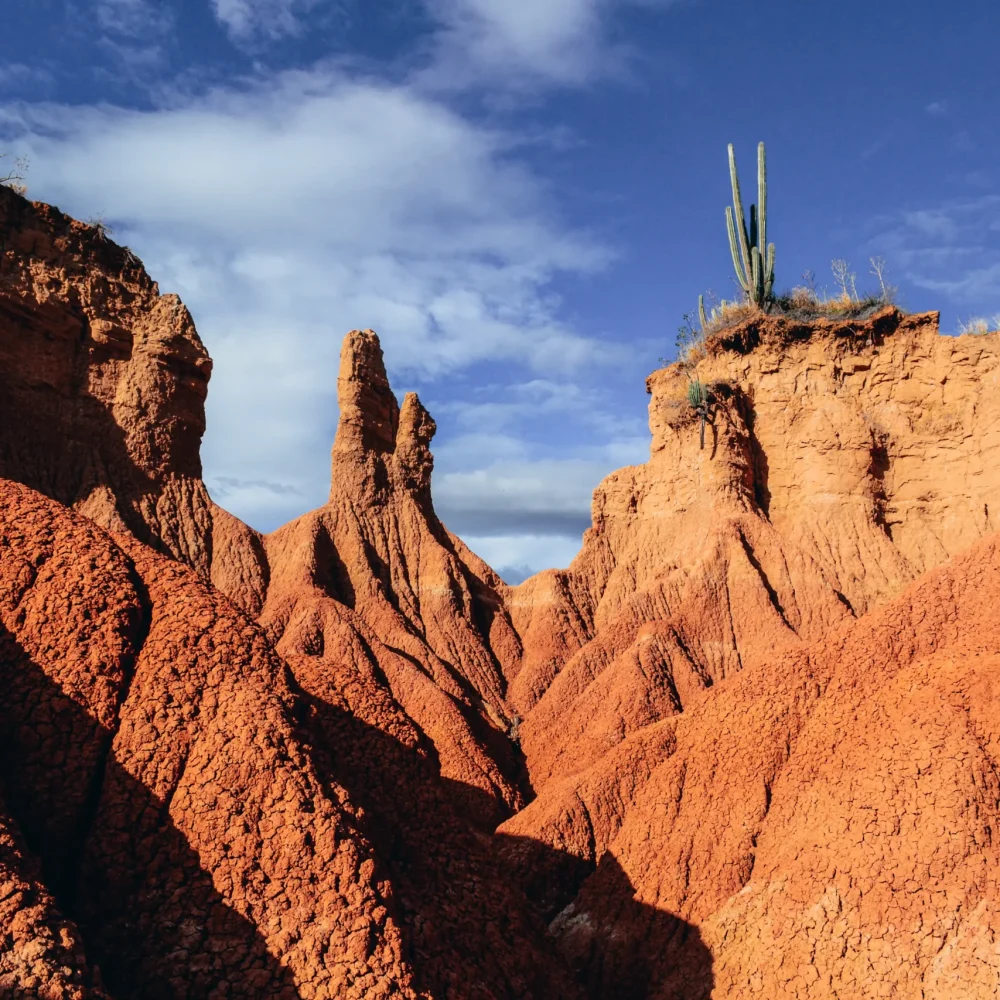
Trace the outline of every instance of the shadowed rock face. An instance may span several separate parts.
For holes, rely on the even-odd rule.
[[[159,998],[644,998],[994,997],[1000,989],[997,856],[1000,641],[991,604],[1000,567],[991,511],[997,510],[997,337],[940,338],[934,315],[903,317],[891,309],[862,323],[754,321],[716,336],[692,371],[673,366],[650,376],[651,461],[610,475],[594,492],[593,525],[573,566],[508,587],[437,520],[431,498],[433,420],[413,393],[397,404],[374,332],[353,330],[343,342],[329,502],[264,538],[211,503],[197,456],[210,363],[187,312],[118,247],[51,208],[0,190],[0,997],[76,1000]],[[710,385],[713,401],[704,450],[685,395],[689,376]]]

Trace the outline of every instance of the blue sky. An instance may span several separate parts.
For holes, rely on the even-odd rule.
[[[570,561],[589,522],[590,491],[607,472],[648,456],[644,376],[673,351],[676,328],[704,290],[734,294],[723,216],[729,196],[725,144],[734,142],[746,186],[752,187],[756,141],[767,142],[770,236],[777,245],[777,285],[791,288],[808,268],[832,291],[831,259],[847,258],[866,288],[869,256],[882,255],[907,309],[940,309],[945,332],[972,316],[1000,314],[1000,119],[994,63],[1000,5],[982,0],[953,5],[945,18],[931,5],[845,0],[835,5],[723,0],[302,0],[0,0],[0,149],[30,157],[29,193],[83,219],[101,215],[145,263],[162,288],[183,296],[215,361],[203,455],[206,482],[220,503],[265,532],[326,499],[340,338],[352,327],[378,330],[396,391],[416,389],[438,422],[434,499],[443,520],[508,577]]]

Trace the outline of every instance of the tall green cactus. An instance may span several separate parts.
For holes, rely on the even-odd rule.
[[[761,307],[773,299],[775,248],[773,243],[766,245],[766,167],[764,142],[758,144],[758,203],[750,205],[750,228],[748,234],[741,197],[733,145],[729,143],[728,152],[733,198],[733,205],[726,208],[727,229],[732,257],[737,279],[749,301]]]

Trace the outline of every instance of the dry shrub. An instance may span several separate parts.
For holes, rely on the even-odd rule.
[[[964,322],[959,322],[959,335],[975,335],[980,336],[995,332],[1000,332],[1000,313],[990,319],[983,317],[974,317]]]

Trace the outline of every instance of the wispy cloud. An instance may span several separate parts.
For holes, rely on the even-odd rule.
[[[940,117],[946,115],[949,109],[948,102],[943,100],[937,100],[926,105],[925,110],[930,116]]]
[[[105,67],[94,67],[95,73],[118,85],[124,82],[146,86],[159,76],[167,62],[167,52],[174,39],[176,20],[172,4],[146,0],[97,0],[92,7],[70,6],[71,21],[83,39],[92,32],[97,32],[92,44],[110,59],[114,72]]]
[[[480,452],[479,468],[435,473],[433,489],[436,509],[449,528],[460,533],[479,537],[522,533],[537,536],[561,536],[579,541],[581,534],[590,524],[590,509],[593,490],[609,471],[615,467],[647,461],[649,453],[648,434],[612,442],[586,450],[586,457],[573,456],[582,449],[569,447],[561,454],[530,457],[523,444],[518,455],[518,438],[510,438],[508,447],[500,446],[500,459],[489,460],[490,452]],[[456,454],[465,458],[466,442],[459,436],[440,451],[441,465],[454,465]],[[473,444],[482,444],[481,438],[474,435]]]
[[[458,0],[425,0],[426,8],[442,27],[435,39],[434,60],[424,80],[439,86],[467,86],[475,82],[498,81],[507,86],[537,82],[578,86],[595,77],[622,71],[626,50],[609,42],[607,26],[615,10],[626,6],[667,7],[673,0]]]
[[[171,5],[151,0],[98,0],[94,8],[94,15],[99,29],[110,34],[136,37],[155,38],[172,29],[174,22],[174,14]]]
[[[30,87],[37,91],[39,89],[48,90],[54,81],[54,77],[51,71],[42,67],[30,66],[18,62],[0,63],[0,90],[15,90]]]
[[[604,435],[615,438],[645,434],[645,421],[637,422],[634,417],[624,417],[619,413],[613,393],[605,387],[581,384],[575,381],[538,378],[521,383],[496,385],[488,383],[476,386],[467,399],[436,402],[435,411],[453,415],[459,427],[465,430],[487,427],[500,431],[547,419],[570,420],[579,427],[599,427]]]
[[[1000,194],[991,193],[973,198],[951,200],[934,207],[903,211],[876,221],[877,234],[868,242],[873,251],[884,254],[892,265],[903,268],[905,280],[916,286],[945,295],[957,304],[980,310],[987,309],[1000,298]]]
[[[533,535],[529,533],[487,536],[464,535],[463,539],[470,548],[496,570],[505,582],[514,585],[543,568],[566,568],[579,551],[581,542],[579,536]]]
[[[243,45],[298,36],[306,32],[309,16],[319,9],[341,9],[344,5],[333,0],[210,0],[216,18],[236,44]]]

